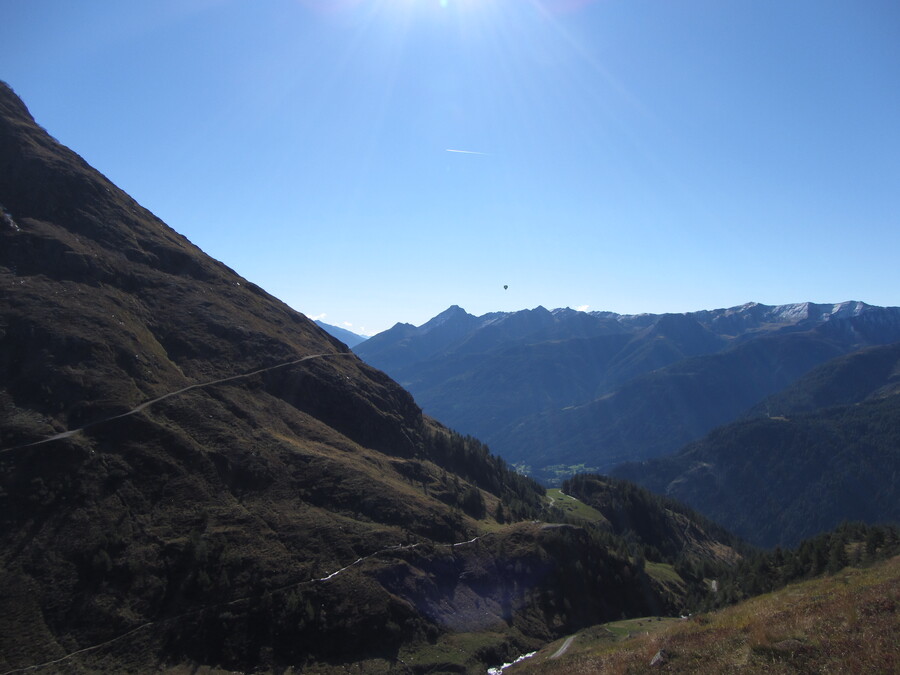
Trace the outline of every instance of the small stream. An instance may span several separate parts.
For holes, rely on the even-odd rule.
[[[502,672],[509,667],[524,660],[531,658],[537,654],[537,650],[530,653],[521,655],[512,662],[503,664],[502,666],[489,668],[487,671],[487,675],[501,675]]]

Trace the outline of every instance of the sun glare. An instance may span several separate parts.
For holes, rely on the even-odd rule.
[[[472,7],[481,5],[490,4],[493,0],[296,0],[303,6],[319,14],[336,14],[348,10],[367,7],[380,11],[388,9],[426,9],[430,8],[439,9],[456,9],[467,10]]]
[[[485,10],[500,11],[511,8],[518,4],[530,5],[541,12],[554,15],[569,14],[587,8],[600,0],[295,0],[301,5],[318,14],[337,14],[358,9],[368,9],[376,12],[404,10],[452,10],[456,12],[469,13]]]

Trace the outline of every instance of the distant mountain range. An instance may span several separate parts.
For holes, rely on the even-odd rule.
[[[346,329],[328,324],[317,319],[315,323],[332,336],[340,340],[349,347],[352,348],[367,340],[367,336],[360,335]]]
[[[805,303],[777,306],[750,303],[738,307],[681,314],[633,315],[545,308],[472,316],[456,305],[419,327],[401,323],[355,347],[356,353],[373,366],[384,370],[411,392],[424,411],[459,430],[479,437],[508,461],[551,484],[579,470],[605,471],[624,461],[642,460],[670,453],[739,416],[766,397],[779,392],[818,365],[861,348],[900,341],[900,308],[881,308],[858,302],[821,304]]]

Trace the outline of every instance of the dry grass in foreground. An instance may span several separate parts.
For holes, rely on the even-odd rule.
[[[616,674],[651,672],[668,673],[716,673],[733,672],[776,673],[900,673],[900,613],[900,556],[866,569],[848,568],[833,576],[798,583],[720,611],[665,625],[660,631],[616,638],[614,629],[598,639],[598,628],[579,634],[566,654],[551,661],[556,645],[547,648],[531,660],[506,670],[506,675],[607,673]],[[663,663],[651,667],[650,662],[661,649],[664,653]]]

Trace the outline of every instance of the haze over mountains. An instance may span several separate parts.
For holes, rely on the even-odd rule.
[[[368,339],[366,336],[360,335],[346,329],[326,323],[320,320],[316,320],[315,323],[329,334],[343,342],[349,347],[353,347]]]
[[[384,370],[411,392],[423,409],[457,429],[477,436],[510,462],[550,484],[578,470],[605,471],[622,462],[647,459],[670,453],[737,417],[769,395],[779,392],[816,366],[860,348],[900,341],[900,309],[869,306],[859,301],[834,304],[803,303],[773,307],[752,303],[732,308],[680,314],[634,315],[542,308],[474,317],[455,305],[420,327],[400,323],[354,348],[368,363]]]

